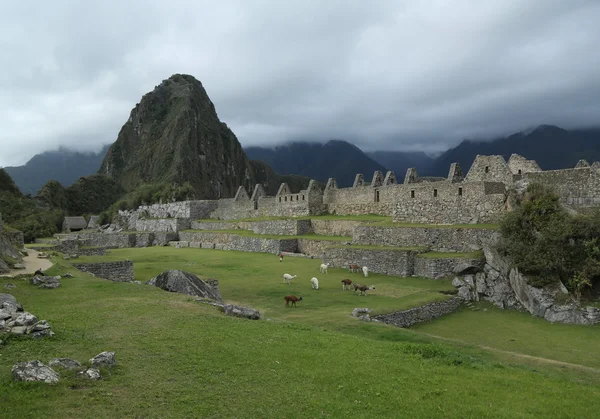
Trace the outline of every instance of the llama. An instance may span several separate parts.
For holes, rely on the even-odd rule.
[[[368,277],[368,267],[366,266],[365,265],[362,269],[363,273],[365,278]]]
[[[287,273],[286,272],[283,276],[283,282],[289,284],[292,282],[290,281],[298,276],[296,275],[291,275]]]
[[[354,288],[354,293],[356,296],[356,290],[360,291],[359,295],[362,295],[367,296],[367,291],[370,290],[375,290],[375,288],[374,286],[370,286],[357,284],[353,284]]]
[[[344,292],[346,289],[350,290],[352,285],[352,281],[349,279],[344,279],[340,282],[342,282]]]
[[[360,269],[360,267],[356,264],[350,264],[349,267],[349,272],[358,272]]]
[[[301,301],[304,299],[300,296],[301,297],[298,297],[294,295],[287,295],[289,296],[285,296],[284,299],[286,302],[286,307],[289,307],[289,303],[291,302],[293,307],[297,306],[296,305],[296,302]]]
[[[319,283],[317,278],[315,277],[314,276],[311,280],[311,282],[312,288],[318,290],[319,288]]]
[[[327,270],[330,264],[331,263],[324,263],[320,265],[320,272],[323,273],[327,273]]]

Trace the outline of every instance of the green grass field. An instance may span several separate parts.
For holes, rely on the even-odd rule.
[[[62,288],[44,291],[19,280],[0,278],[0,285],[10,282],[18,286],[10,291],[28,311],[50,322],[57,337],[43,340],[12,339],[0,348],[0,417],[88,418],[109,417],[311,418],[484,417],[596,417],[600,404],[600,386],[594,349],[600,344],[599,328],[550,324],[522,313],[503,311],[482,304],[476,312],[466,308],[453,315],[407,330],[376,323],[366,323],[350,316],[353,307],[369,307],[381,312],[406,308],[449,297],[439,292],[451,289],[449,282],[371,274],[367,279],[340,269],[330,269],[328,274],[319,274],[319,259],[285,258],[281,264],[275,255],[201,249],[156,247],[139,249],[112,250],[105,257],[80,257],[76,262],[133,259],[136,279],[144,281],[167,269],[181,269],[217,279],[225,300],[259,308],[266,320],[254,321],[226,317],[213,307],[195,302],[191,297],[131,283],[112,283],[77,271],[61,258],[49,274],[74,273],[74,278],[62,278]],[[66,356],[85,361],[103,350],[115,350],[118,364],[102,381],[88,382],[67,373],[58,385],[13,383],[10,379],[10,368],[16,362],[37,359],[47,363],[51,357]],[[342,291],[340,280],[346,277],[377,286],[366,298]],[[283,296],[292,293],[305,297],[296,308],[284,308]],[[282,283],[283,272],[299,275],[289,286]],[[320,290],[310,290],[310,277],[319,277]],[[588,366],[587,370],[550,361],[561,361]],[[546,358],[532,360],[519,355],[529,355]]]

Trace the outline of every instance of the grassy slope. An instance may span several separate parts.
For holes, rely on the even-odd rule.
[[[151,248],[113,251],[108,259],[131,257],[135,262],[137,279],[144,280],[167,268],[180,268],[218,278],[224,298],[259,307],[271,321],[254,322],[222,316],[216,309],[196,303],[189,297],[135,284],[116,284],[73,271],[63,260],[51,273],[75,272],[75,277],[62,279],[63,287],[55,290],[42,290],[20,282],[12,292],[27,310],[50,321],[57,335],[54,339],[35,341],[14,340],[0,349],[0,417],[400,417],[593,417],[599,408],[600,387],[578,382],[554,374],[506,366],[457,353],[451,346],[407,343],[400,340],[418,340],[417,333],[378,324],[360,322],[347,314],[354,306],[412,305],[414,295],[433,294],[435,290],[448,288],[448,283],[373,275],[368,282],[378,285],[377,293],[364,297],[355,297],[338,289],[339,279],[348,273],[332,269],[328,275],[318,275],[318,260],[287,258],[282,264],[273,255],[191,249]],[[71,377],[55,386],[14,384],[9,378],[11,364],[36,358],[46,362],[53,356],[70,356],[83,361],[103,350],[116,350],[119,366],[101,382],[86,382]],[[455,335],[491,333],[471,319],[464,328],[452,325]],[[296,309],[284,309],[282,296],[289,292],[301,292],[306,298]],[[283,270],[300,274],[292,285],[283,285],[279,275]],[[317,272],[322,290],[310,291],[309,278]],[[535,345],[537,328],[524,332]],[[598,335],[589,333],[584,338],[598,345]],[[552,349],[551,340],[537,343]],[[511,328],[521,327],[517,317]],[[578,327],[569,336],[580,335]],[[99,259],[87,256],[78,261]],[[0,283],[16,281],[0,278]],[[490,328],[496,324],[484,321]]]

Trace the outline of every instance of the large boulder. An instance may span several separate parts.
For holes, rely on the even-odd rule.
[[[0,309],[10,313],[22,312],[23,308],[20,303],[16,301],[15,297],[10,294],[0,294]]]
[[[60,276],[41,276],[37,275],[32,278],[31,283],[34,285],[38,285],[39,289],[40,288],[54,289],[60,287],[61,283],[60,282]]]
[[[81,365],[78,361],[70,358],[55,358],[51,360],[50,359],[49,366],[52,367],[58,367],[66,369],[76,369],[82,366]]]
[[[111,367],[116,365],[115,353],[110,351],[104,351],[97,355],[93,358],[88,361],[95,367]]]
[[[225,314],[237,317],[245,318],[253,320],[260,320],[260,312],[251,308],[229,304],[224,304],[223,307]]]
[[[59,374],[49,367],[37,360],[33,361],[16,363],[11,370],[12,377],[16,381],[39,382],[43,382],[51,384],[59,382]]]
[[[195,275],[181,270],[168,270],[149,280],[147,284],[155,286],[167,291],[174,292],[211,299],[222,302],[222,298],[218,286],[218,280],[210,279],[205,281],[199,278]]]

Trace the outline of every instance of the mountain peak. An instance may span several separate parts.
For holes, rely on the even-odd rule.
[[[255,183],[250,165],[235,135],[218,117],[214,106],[201,83],[191,75],[174,74],[144,96],[131,112],[128,120],[122,128],[115,143],[111,146],[101,168],[101,172],[115,178],[127,191],[145,183],[191,183],[198,197],[210,199],[233,196],[241,184],[249,190]]]

